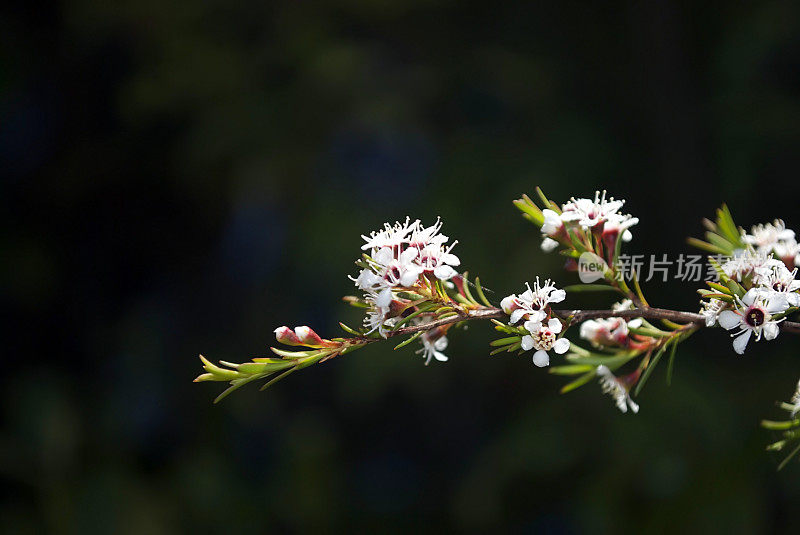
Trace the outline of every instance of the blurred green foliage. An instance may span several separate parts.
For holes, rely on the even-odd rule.
[[[542,255],[533,229],[518,216],[510,201],[539,184],[556,200],[607,188],[641,218],[630,253],[688,253],[683,241],[724,200],[742,225],[783,216],[790,228],[800,228],[797,206],[800,129],[800,20],[797,3],[529,3],[525,6],[455,1],[181,2],[79,0],[54,4],[11,2],[0,15],[0,182],[3,187],[0,278],[5,321],[0,470],[4,482],[0,524],[7,533],[127,533],[316,531],[419,532],[510,530],[540,533],[795,533],[800,487],[796,463],[776,475],[778,459],[763,454],[770,437],[757,426],[791,392],[799,372],[795,339],[757,345],[738,358],[723,331],[702,333],[680,348],[672,388],[658,372],[650,379],[637,417],[624,417],[593,387],[559,397],[561,380],[533,367],[528,358],[487,357],[491,329],[481,324],[451,338],[450,363],[425,368],[413,351],[373,347],[294,375],[265,394],[250,388],[213,407],[214,385],[190,383],[199,370],[198,353],[237,362],[266,352],[276,325],[311,324],[321,335],[336,333],[338,319],[357,324],[357,314],[337,299],[348,292],[362,233],[408,214],[431,222],[440,214],[465,266],[500,298],[539,274],[574,284],[557,257]],[[651,302],[686,310],[698,307],[691,285],[650,283],[644,287]],[[571,297],[567,306],[591,306],[600,296]]]

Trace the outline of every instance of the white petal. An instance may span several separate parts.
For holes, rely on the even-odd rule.
[[[565,290],[561,289],[557,289],[550,294],[548,301],[552,303],[558,303],[564,300],[566,296]]]
[[[391,304],[392,298],[392,293],[390,289],[386,288],[379,293],[375,300],[376,306],[383,308],[387,308]]]
[[[545,350],[539,350],[534,353],[533,358],[533,363],[538,367],[545,367],[549,365],[549,356]]]
[[[554,343],[553,347],[554,351],[558,354],[562,354],[568,351],[570,346],[569,340],[565,338],[560,338]]]
[[[455,255],[451,253],[447,253],[442,256],[441,261],[446,264],[453,266],[460,266],[460,259]]]
[[[443,353],[438,351],[434,351],[433,355],[437,361],[439,361],[443,362],[448,361],[448,357]]]
[[[438,265],[434,270],[434,274],[438,279],[443,280],[448,280],[458,273],[451,267],[447,265]]]
[[[758,288],[751,288],[742,298],[742,302],[748,306],[752,305],[755,300],[758,296]]]
[[[409,287],[414,285],[417,281],[419,276],[419,272],[417,269],[409,268],[402,275],[400,280],[400,284],[405,287]]]
[[[377,252],[373,258],[375,261],[381,264],[386,265],[394,259],[394,254],[391,248],[384,247]]]
[[[719,325],[728,330],[732,329],[739,325],[741,320],[740,316],[734,312],[729,310],[725,310],[719,315],[718,319]]]
[[[556,212],[550,209],[543,209],[542,213],[544,217],[544,223],[557,226],[561,223],[561,220]]]
[[[513,311],[512,312],[510,316],[510,323],[513,324],[517,323],[523,316],[526,312],[525,310],[521,309],[517,309]]]
[[[766,340],[773,340],[778,336],[779,332],[779,326],[777,322],[768,322],[763,326],[763,330],[764,336]]]
[[[548,322],[548,328],[555,334],[556,334],[560,333],[563,327],[561,322],[557,319],[555,318],[551,318]]]
[[[641,327],[643,321],[642,318],[637,318],[627,322],[627,325],[632,328],[637,328]]]
[[[524,335],[521,341],[521,348],[525,351],[527,351],[533,348],[533,338],[529,335]]]
[[[735,351],[740,355],[744,353],[746,347],[751,335],[752,331],[746,330],[745,332],[738,336],[734,338],[733,345]]]
[[[541,247],[542,251],[547,252],[551,252],[559,247],[559,242],[548,237],[545,237],[541,243]]]
[[[403,251],[400,255],[400,261],[405,264],[410,262],[417,257],[419,251],[415,247],[411,247]]]
[[[541,310],[537,310],[530,313],[530,316],[532,320],[541,322],[546,316],[545,312]]]
[[[541,322],[537,321],[529,320],[524,323],[524,326],[526,330],[531,333],[535,333],[541,330],[542,326]]]
[[[770,297],[766,307],[768,312],[772,314],[783,312],[789,307],[788,294],[783,294],[779,292],[773,292],[772,296]]]
[[[447,337],[443,336],[435,341],[433,345],[435,350],[442,351],[447,348],[448,344],[448,341]]]

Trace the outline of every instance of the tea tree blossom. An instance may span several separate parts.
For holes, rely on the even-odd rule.
[[[744,249],[736,252],[731,258],[721,265],[722,271],[730,278],[738,282],[745,282],[748,278],[757,283],[763,272],[783,263],[779,260],[775,259],[770,253],[759,252],[752,249]]]
[[[443,234],[441,218],[429,225],[408,217],[363,235],[357,274],[350,278],[362,294],[343,298],[358,310],[361,324],[356,329],[340,322],[346,337],[324,338],[308,326],[278,327],[273,334],[281,347],[271,347],[272,354],[239,364],[222,361],[217,365],[200,355],[204,371],[195,380],[229,383],[216,402],[247,383],[263,381],[263,389],[296,371],[390,339],[398,340],[395,350],[416,341],[423,363],[448,361],[446,351],[450,337],[469,322],[492,320],[499,337],[491,342],[490,354],[506,353],[531,354],[536,367],[550,366],[552,375],[574,377],[562,390],[566,392],[598,379],[603,392],[610,395],[621,412],[637,413],[640,407],[634,400],[660,363],[667,362],[666,379],[670,380],[677,348],[694,334],[717,325],[731,332],[734,352],[742,354],[751,338],[774,340],[781,331],[800,335],[800,324],[789,319],[800,307],[800,282],[797,278],[800,250],[795,233],[781,220],[752,227],[749,234],[736,225],[726,205],[717,210],[715,221],[704,220],[706,241],[692,238],[688,242],[714,255],[709,261],[719,277],[700,288],[700,313],[667,309],[648,304],[635,273],[629,278],[620,277],[621,248],[640,219],[621,212],[625,203],[598,191],[593,198],[572,198],[562,205],[551,200],[537,187],[538,203],[525,195],[513,202],[525,219],[537,226],[543,251],[561,250],[569,277],[573,277],[581,257],[588,252],[603,267],[600,284],[589,281],[563,289],[533,272],[536,281],[521,293],[508,295],[497,304],[489,300],[479,278],[470,279],[454,249],[458,242]],[[791,402],[778,405],[793,418],[783,422],[763,421],[762,426],[785,433],[770,449],[800,451],[800,382]],[[573,290],[610,292],[616,296],[606,308],[593,310],[557,308]],[[586,342],[574,343],[567,336],[572,328]],[[536,267],[538,259],[530,257],[528,266]],[[514,244],[508,244],[507,251],[518,251]]]
[[[628,323],[622,318],[611,318],[602,318],[594,320],[586,320],[581,324],[579,333],[580,337],[592,343],[596,347],[615,346],[626,346],[629,334]]]
[[[548,252],[555,250],[561,241],[569,242],[568,229],[574,230],[579,229],[596,233],[609,248],[614,249],[616,242],[619,237],[626,242],[632,240],[632,235],[629,229],[638,223],[639,219],[627,214],[618,213],[626,201],[616,200],[612,197],[606,198],[606,191],[596,191],[594,199],[573,197],[566,203],[562,205],[560,215],[554,210],[548,208],[541,210],[543,241],[541,247],[543,251]]]
[[[736,310],[726,310],[720,313],[718,320],[720,325],[727,330],[739,329],[732,334],[734,338],[733,345],[735,351],[739,354],[743,354],[751,335],[755,334],[756,342],[761,339],[762,333],[766,340],[773,340],[778,336],[779,330],[778,323],[783,320],[776,321],[771,318],[773,314],[784,312],[787,304],[781,299],[771,301],[759,295],[757,291],[751,289],[742,299],[737,301]]]
[[[721,300],[712,298],[707,301],[701,301],[702,309],[701,307],[700,313],[705,319],[705,325],[708,327],[713,327],[716,323],[721,312],[727,307],[727,303]]]
[[[548,366],[550,362],[548,352],[551,348],[558,354],[564,354],[569,350],[570,342],[565,338],[557,339],[557,335],[562,331],[562,324],[558,319],[550,318],[545,326],[541,321],[529,320],[524,325],[529,334],[522,337],[521,342],[521,348],[526,351],[536,348],[533,359],[534,364],[539,367],[544,367]]]
[[[537,276],[533,290],[527,282],[526,284],[527,290],[521,294],[512,294],[504,298],[501,302],[501,307],[503,311],[510,315],[510,323],[514,324],[525,318],[529,320],[538,321],[545,319],[546,315],[545,308],[551,303],[558,303],[564,300],[566,296],[566,291],[557,288],[549,278],[542,284]]]
[[[446,336],[433,337],[426,333],[421,338],[423,347],[415,352],[419,354],[421,353],[425,361],[426,367],[432,359],[442,362],[446,362],[449,358],[442,352],[447,348],[448,340]]]
[[[766,298],[774,300],[783,300],[787,304],[786,309],[790,306],[800,306],[800,294],[797,293],[800,288],[800,281],[796,280],[797,268],[789,271],[782,262],[767,268],[760,268],[758,275],[758,286],[757,291]]]
[[[750,234],[742,233],[742,241],[747,244],[752,245],[760,253],[767,254],[774,251],[777,245],[783,246],[795,241],[795,231],[786,228],[784,221],[780,219],[776,219],[773,223],[758,224],[753,226]]]
[[[617,215],[618,210],[624,205],[625,200],[616,200],[612,197],[606,198],[606,191],[601,192],[596,192],[594,200],[583,198],[577,199],[573,197],[570,201],[563,205],[561,217],[562,221],[567,222],[574,222],[585,229],[589,229],[602,224]]]
[[[633,401],[629,393],[629,388],[619,379],[612,373],[608,367],[604,365],[599,365],[596,370],[596,374],[599,379],[603,392],[611,396],[614,400],[617,406],[621,412],[626,413],[629,409],[634,413],[638,413],[639,409],[639,405]]]

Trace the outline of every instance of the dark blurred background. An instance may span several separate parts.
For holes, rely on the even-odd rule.
[[[3,341],[0,524],[7,533],[131,533],[312,531],[422,532],[507,530],[536,533],[796,533],[800,478],[797,462],[776,474],[779,459],[762,451],[775,437],[757,427],[760,418],[780,415],[773,402],[790,396],[800,372],[796,340],[751,345],[743,358],[734,354],[725,331],[703,332],[681,347],[670,389],[661,368],[649,381],[637,416],[620,414],[595,383],[561,397],[563,380],[534,367],[527,356],[486,358],[493,331],[483,323],[451,337],[450,362],[425,367],[412,348],[373,347],[298,373],[264,394],[248,387],[214,407],[220,384],[190,382],[201,371],[197,354],[236,362],[267,353],[275,326],[310,324],[322,334],[337,335],[337,320],[359,324],[359,314],[338,299],[350,292],[362,234],[407,214],[431,222],[440,214],[466,268],[481,277],[496,301],[541,274],[572,285],[557,256],[541,254],[536,230],[518,216],[510,201],[540,184],[551,197],[590,196],[597,187],[629,200],[625,209],[642,218],[628,252],[690,254],[684,236],[701,234],[700,219],[727,201],[740,225],[781,217],[799,231],[797,170],[800,160],[800,11],[796,2],[623,2],[600,7],[592,2],[537,2],[514,7],[495,2],[352,0],[337,2],[123,1],[16,2],[0,7],[0,154]],[[651,303],[696,310],[695,284],[646,284]],[[600,299],[571,295],[568,306],[603,305]]]

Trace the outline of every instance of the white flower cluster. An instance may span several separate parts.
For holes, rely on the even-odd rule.
[[[547,252],[557,249],[560,239],[567,239],[567,227],[579,228],[597,233],[608,243],[616,243],[616,239],[621,235],[623,241],[629,241],[633,238],[629,228],[637,224],[639,220],[629,214],[618,213],[626,201],[616,200],[612,197],[606,198],[606,191],[596,193],[594,199],[582,198],[572,198],[562,206],[560,215],[555,210],[547,209],[542,210],[544,222],[541,228],[543,235],[542,249]]]
[[[596,347],[602,347],[615,346],[626,347],[629,342],[629,328],[636,328],[641,327],[643,321],[642,318],[637,318],[627,321],[621,318],[616,317],[585,320],[580,327],[580,337],[587,340]],[[619,303],[612,304],[612,310],[616,311],[629,310],[634,308],[631,300],[627,299]]]
[[[527,282],[527,290],[521,294],[513,294],[504,298],[501,303],[501,307],[505,313],[510,314],[510,324],[515,324],[524,319],[524,328],[529,332],[521,339],[521,346],[523,350],[528,351],[534,349],[533,361],[536,366],[543,367],[549,365],[549,356],[548,351],[552,349],[558,354],[562,354],[568,351],[570,346],[569,340],[557,336],[562,330],[562,324],[560,320],[550,316],[550,303],[559,303],[565,299],[566,293],[563,289],[559,289],[548,279],[542,285],[537,276],[533,290]]]
[[[774,340],[779,334],[779,324],[784,318],[776,319],[775,316],[786,312],[789,308],[800,305],[800,281],[796,280],[797,269],[789,270],[783,261],[775,259],[769,251],[747,248],[720,266],[728,277],[742,285],[747,291],[741,299],[735,298],[733,305],[714,298],[702,303],[703,309],[699,312],[705,317],[707,326],[712,326],[716,323],[728,330],[735,330],[733,345],[735,351],[739,354],[743,354],[750,339],[754,334],[757,342],[763,337],[767,340]],[[774,225],[769,225],[775,235],[790,236],[785,229],[778,231]],[[753,227],[763,230],[764,226]]]
[[[751,245],[757,252],[765,255],[770,253],[774,253],[776,257],[780,259],[790,267],[800,264],[800,246],[795,237],[795,233],[792,229],[787,229],[783,220],[777,219],[772,223],[759,224],[752,227],[750,234],[743,233],[742,240],[745,244]]]
[[[596,375],[598,376],[603,392],[608,394],[614,399],[617,406],[621,412],[626,413],[629,408],[634,413],[638,413],[639,407],[631,398],[628,387],[613,374],[607,366],[601,365],[596,368]]]
[[[396,320],[391,314],[394,297],[393,291],[399,289],[409,289],[415,287],[422,276],[443,280],[447,280],[458,274],[454,267],[460,264],[459,258],[451,252],[457,241],[447,246],[449,238],[440,233],[442,224],[439,218],[433,226],[425,227],[419,219],[412,222],[408,218],[403,222],[397,222],[393,225],[386,223],[382,229],[361,237],[367,242],[361,247],[366,253],[367,266],[362,269],[357,278],[351,278],[359,288],[365,292],[365,301],[370,305],[364,321],[370,332],[378,331],[385,337],[384,327]]]

